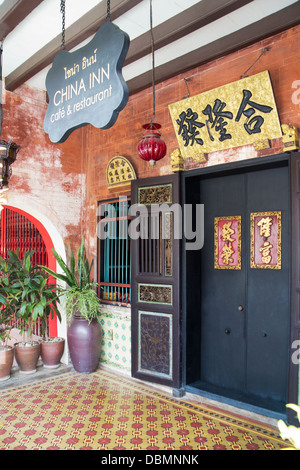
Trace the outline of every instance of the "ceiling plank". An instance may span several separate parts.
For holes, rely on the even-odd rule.
[[[6,36],[22,21],[40,4],[41,4],[43,0],[8,0],[0,6],[0,41],[3,41]]]
[[[175,40],[180,38],[201,27],[249,3],[254,0],[202,0],[201,2],[177,15],[164,23],[154,28],[155,48],[158,49]],[[6,89],[12,91],[51,63],[61,46],[61,35],[58,36],[15,70],[6,79]],[[106,6],[104,1],[88,13],[76,23],[66,30],[66,49],[69,50],[79,44],[84,40],[96,33],[105,20],[106,16]],[[151,43],[149,33],[145,33],[131,42],[124,66],[151,52]],[[111,11],[111,17],[112,21],[116,18],[136,5],[139,1],[135,0],[127,1],[122,0],[115,3],[114,7]]]
[[[31,78],[46,67],[52,63],[55,56],[61,49],[61,34],[60,34],[42,48],[29,59],[7,76],[5,80],[5,86],[8,91],[13,91],[19,86]],[[106,2],[102,2],[65,30],[65,46],[66,50],[70,50],[97,32],[100,27],[106,20],[107,13]],[[110,16],[112,21],[124,14],[143,0],[115,0],[113,5],[110,10]]]
[[[294,4],[268,16],[259,21],[221,38],[209,44],[192,51],[187,54],[155,68],[155,81],[157,84],[179,74],[179,70],[181,74],[194,68],[250,45],[256,42],[281,32],[296,25],[300,24],[300,16],[299,1]],[[139,76],[127,81],[128,88],[131,95],[152,86],[152,71],[150,70]]]
[[[174,41],[179,39],[236,10],[253,1],[254,0],[203,0],[163,23],[153,29],[153,33],[156,50],[169,44]],[[152,49],[150,37],[150,32],[146,32],[131,42],[124,66],[134,62],[142,57],[151,53]]]

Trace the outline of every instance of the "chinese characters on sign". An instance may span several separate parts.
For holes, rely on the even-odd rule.
[[[134,169],[132,165],[129,160],[124,157],[120,156],[116,156],[111,159],[107,166],[106,172],[106,176],[109,188],[126,185],[130,185],[132,180],[136,180],[136,174]]]
[[[241,216],[234,216],[232,217],[218,217],[214,219],[215,235],[215,250],[214,263],[215,269],[233,269],[237,270],[241,269]]]
[[[280,138],[282,134],[275,101],[269,75],[267,71],[256,75],[178,102],[168,106],[183,158],[193,157],[197,155],[214,151],[250,144],[257,140]]]
[[[251,268],[281,269],[281,212],[263,212],[259,213],[251,213]]]

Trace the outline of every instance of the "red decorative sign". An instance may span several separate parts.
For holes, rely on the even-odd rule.
[[[251,213],[251,268],[276,269],[281,269],[281,212],[263,212],[259,213]]]
[[[229,217],[219,217],[215,218],[215,248],[214,265],[215,269],[230,269],[241,270],[241,216],[231,216]]]

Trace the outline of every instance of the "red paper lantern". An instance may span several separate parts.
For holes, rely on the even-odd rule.
[[[165,142],[161,138],[161,133],[157,130],[161,128],[161,125],[157,123],[143,124],[143,128],[147,130],[145,131],[142,139],[138,145],[137,150],[140,157],[142,159],[149,162],[152,167],[154,166],[156,162],[163,158],[166,154],[166,146]]]

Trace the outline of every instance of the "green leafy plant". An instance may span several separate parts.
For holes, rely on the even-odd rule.
[[[12,301],[11,303],[12,298],[11,294],[9,290],[9,286],[11,274],[11,266],[4,257],[0,257],[0,302],[1,306],[0,315],[0,325],[2,325],[2,329],[4,328],[3,325],[7,324],[12,319],[14,314],[14,310],[12,306]]]
[[[11,338],[10,332],[11,328],[9,325],[10,320],[13,318],[14,312],[9,301],[7,290],[7,288],[9,285],[9,279],[10,271],[9,266],[7,262],[4,258],[0,257],[0,302],[1,306],[0,311],[0,346],[4,348],[6,347],[8,342]]]
[[[0,327],[0,348],[5,348],[7,347],[7,343],[11,338],[10,332],[11,328],[6,324],[1,324]]]
[[[1,259],[1,265],[3,269],[2,276],[1,294],[0,301],[3,307],[1,310],[3,316],[0,321],[2,323],[14,314],[16,318],[21,320],[20,331],[22,333],[27,334],[27,342],[32,342],[32,331],[34,323],[40,318],[42,321],[42,328],[46,334],[47,328],[46,328],[48,317],[56,315],[61,322],[61,317],[57,305],[59,299],[54,286],[49,283],[48,277],[44,271],[32,262],[32,257],[35,251],[27,251],[24,255],[22,259],[19,259],[18,251],[14,252],[8,249],[8,259]]]
[[[281,437],[286,440],[286,439],[290,441],[293,447],[289,447],[285,449],[287,450],[300,450],[300,428],[298,428],[294,426],[287,426],[282,419],[278,421],[278,426],[280,433]],[[297,414],[298,420],[300,424],[300,408],[298,405],[292,404],[287,404],[286,407],[291,409],[295,411]]]
[[[96,286],[98,285],[91,280],[91,273],[93,262],[90,266],[86,253],[84,238],[83,237],[77,253],[77,257],[76,261],[73,251],[71,252],[70,269],[58,253],[53,248],[52,251],[59,265],[63,272],[63,274],[57,273],[46,267],[42,267],[48,274],[66,283],[66,287],[59,288],[59,294],[64,296],[66,315],[69,322],[71,322],[73,315],[78,312],[83,317],[90,323],[93,319],[99,319],[100,302],[96,292]]]

